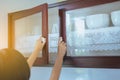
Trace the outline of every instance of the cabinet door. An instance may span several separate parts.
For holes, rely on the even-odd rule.
[[[119,32],[120,34],[120,28],[118,16],[120,14],[118,14],[120,10],[120,1],[114,0],[104,0],[103,4],[102,1],[91,0],[91,2],[87,1],[80,1],[76,0],[76,3],[74,0],[72,3],[68,3],[60,8],[61,27],[61,34],[64,38],[67,44],[67,51],[66,60],[66,64],[71,64],[74,66],[85,67],[89,67],[96,68],[94,67],[101,68],[116,68],[120,67],[119,63],[120,57],[120,37]]]
[[[38,6],[31,9],[29,9],[25,10],[12,13],[9,14],[9,42],[8,40],[9,44],[9,48],[14,48],[22,53],[26,58],[30,56],[33,51],[35,44],[36,40],[42,36],[46,38],[47,38],[47,42],[42,52],[39,53],[42,53],[37,59],[35,63],[35,65],[40,65],[49,63],[48,62],[48,34],[47,36],[48,32],[48,6],[47,4],[43,4],[43,5]]]
[[[120,6],[119,4],[120,2],[114,2],[112,3],[111,3],[100,5],[83,8],[67,11],[66,12],[66,30],[67,48],[68,56],[120,56],[120,23],[119,25]]]

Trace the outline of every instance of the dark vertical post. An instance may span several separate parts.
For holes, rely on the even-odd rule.
[[[63,39],[66,43],[66,18],[65,9],[60,9],[59,12],[60,24],[60,36],[64,38]]]

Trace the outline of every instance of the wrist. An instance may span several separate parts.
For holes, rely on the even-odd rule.
[[[65,58],[64,57],[61,53],[58,53],[57,57],[61,59]]]
[[[43,50],[39,49],[36,49],[35,47],[34,52],[38,53]]]
[[[57,56],[56,60],[60,61],[59,62],[63,61],[63,57],[59,56]]]
[[[38,51],[38,52],[42,51],[43,47],[41,46],[35,46],[34,51]]]

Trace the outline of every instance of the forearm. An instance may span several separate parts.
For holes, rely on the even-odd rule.
[[[40,37],[36,42],[36,44],[33,52],[30,57],[29,57],[27,61],[30,68],[32,67],[38,55],[42,50],[46,42],[46,39],[44,37]]]
[[[37,57],[40,52],[39,50],[34,50],[32,54],[30,56],[27,61],[30,68],[32,67]]]
[[[60,74],[63,61],[63,57],[59,56],[57,56],[54,67],[53,68],[52,73],[50,77],[50,80],[59,80],[59,78]]]

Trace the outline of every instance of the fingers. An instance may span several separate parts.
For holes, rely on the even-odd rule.
[[[58,44],[62,42],[62,37],[59,37],[59,39]]]
[[[62,42],[62,37],[59,38],[58,46],[60,46],[66,48],[66,44],[63,40]]]
[[[61,45],[64,45],[67,44],[63,41],[62,40]]]
[[[38,40],[42,41],[40,42],[42,43],[46,43],[46,38],[45,38],[41,36]]]
[[[46,43],[46,38],[42,37],[42,42],[45,43]]]
[[[66,44],[62,39],[62,37],[60,37],[58,43],[58,55],[64,57],[64,56],[66,52],[66,47],[67,49]]]

